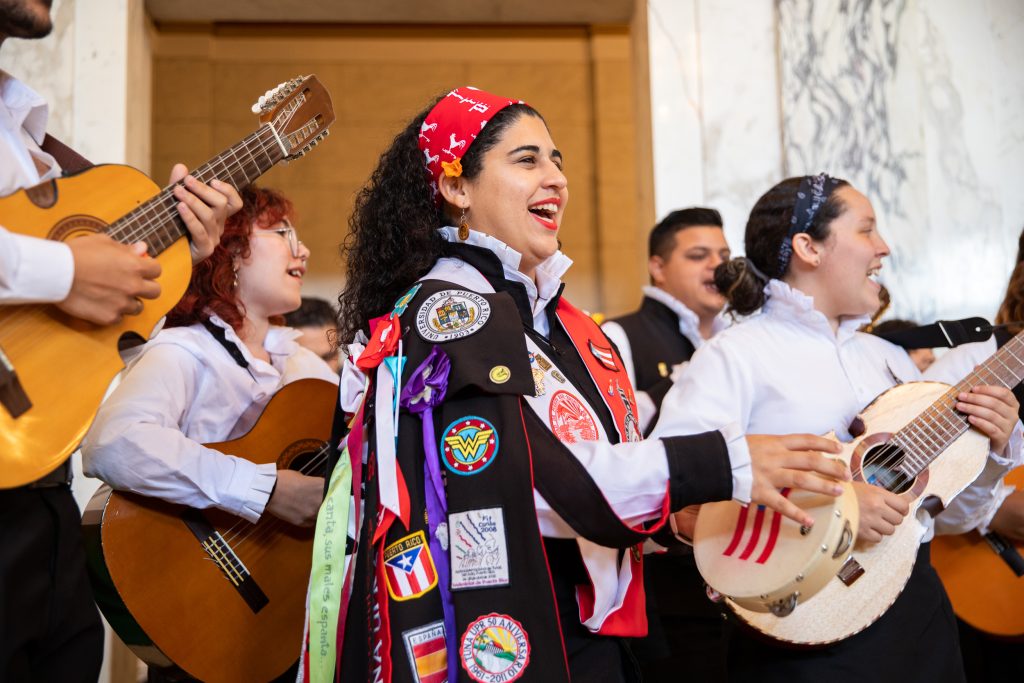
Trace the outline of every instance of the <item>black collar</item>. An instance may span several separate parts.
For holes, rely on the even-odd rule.
[[[225,329],[214,324],[208,319],[202,321],[203,325],[211,335],[227,352],[236,363],[243,369],[249,369],[249,364],[241,350],[237,344],[227,338]]]
[[[511,296],[520,314],[524,327],[533,329],[533,313],[526,287],[522,283],[506,279],[501,261],[492,251],[483,247],[462,243],[446,242],[441,253],[445,256],[460,259],[477,269],[497,292],[504,292]],[[545,309],[550,318],[564,290],[563,282],[558,291],[548,303]]]
[[[649,296],[645,295],[641,304],[640,310],[645,314],[650,316],[655,319],[668,324],[675,329],[678,329],[679,323],[679,315],[667,305]]]

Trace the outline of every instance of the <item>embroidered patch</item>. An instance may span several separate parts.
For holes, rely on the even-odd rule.
[[[416,318],[417,333],[428,342],[443,342],[466,337],[481,329],[490,317],[490,304],[483,296],[464,290],[442,290],[429,297],[419,308]]]
[[[607,369],[613,371],[618,372],[619,368],[616,363],[614,355],[610,347],[600,347],[595,345],[592,341],[588,340],[588,346],[593,356],[597,359],[599,363]]]
[[[530,646],[527,634],[519,622],[506,615],[492,613],[481,617],[470,623],[462,637],[460,645],[461,662],[469,677],[479,683],[509,683],[519,678],[525,670],[529,662]]]
[[[445,466],[451,471],[460,475],[476,474],[486,468],[496,457],[499,447],[499,440],[497,432],[491,423],[484,419],[476,416],[467,416],[451,423],[444,431],[440,445]]]
[[[445,635],[443,621],[439,620],[424,626],[404,631],[402,637],[408,657],[413,679],[417,683],[444,683],[447,679],[447,657]]]
[[[567,391],[559,390],[552,396],[549,411],[549,420],[552,431],[563,443],[572,444],[582,441],[598,440],[598,431],[596,423],[592,415],[579,399]]]
[[[417,283],[412,287],[395,302],[393,309],[393,315],[397,317],[403,315],[409,305],[421,287],[423,283]]]
[[[509,584],[509,562],[502,508],[496,507],[449,514],[451,553],[451,586],[452,590],[505,586]]]
[[[424,532],[419,531],[395,542],[385,548],[383,554],[388,591],[394,600],[401,601],[417,598],[430,591],[437,583],[437,573],[429,549]]]

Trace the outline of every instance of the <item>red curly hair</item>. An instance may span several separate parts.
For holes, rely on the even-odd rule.
[[[207,320],[212,312],[237,331],[241,328],[245,311],[234,287],[235,277],[233,266],[234,257],[248,258],[250,251],[250,239],[254,226],[265,228],[294,215],[293,203],[279,191],[252,185],[240,191],[242,208],[227,219],[221,240],[210,257],[194,266],[190,282],[185,294],[175,307],[168,313],[165,327],[186,326]]]

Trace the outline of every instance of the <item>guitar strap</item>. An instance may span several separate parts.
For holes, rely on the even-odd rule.
[[[49,134],[46,135],[40,148],[45,152],[51,155],[59,164],[65,175],[73,174],[84,170],[93,166],[94,164],[62,142]]]
[[[239,367],[248,370],[249,364],[244,355],[237,345],[233,342],[227,339],[225,329],[218,326],[207,319],[203,321],[203,325],[211,335],[227,352]]]

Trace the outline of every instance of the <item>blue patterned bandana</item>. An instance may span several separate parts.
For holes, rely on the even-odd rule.
[[[784,275],[792,255],[792,238],[799,233],[805,233],[809,231],[821,207],[839,185],[841,181],[823,173],[813,176],[804,176],[797,191],[797,197],[788,233],[780,248],[778,277]]]

